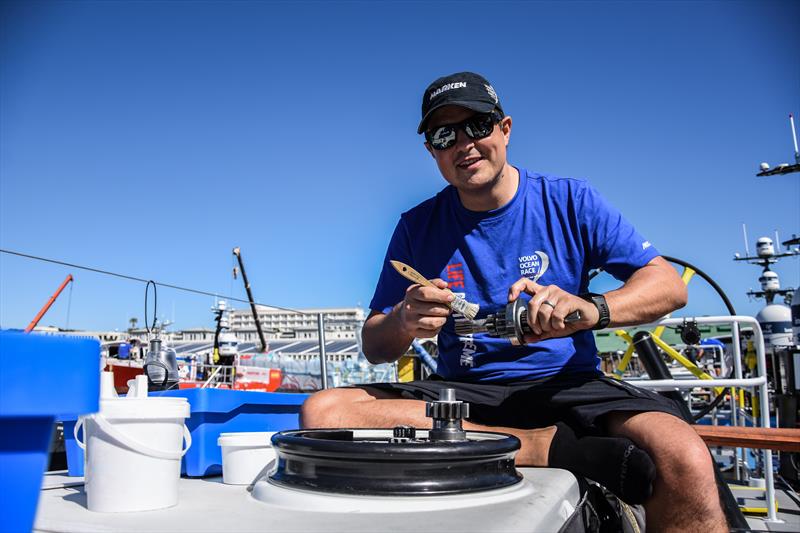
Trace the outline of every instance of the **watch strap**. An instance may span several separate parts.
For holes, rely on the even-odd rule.
[[[594,304],[598,311],[599,315],[598,322],[590,329],[594,330],[598,330],[606,328],[610,322],[610,311],[604,295],[596,293],[585,293],[580,295],[581,298]]]

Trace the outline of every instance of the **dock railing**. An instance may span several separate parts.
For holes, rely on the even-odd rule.
[[[737,387],[758,390],[761,428],[770,428],[769,405],[764,337],[759,324],[754,317],[738,316],[720,316],[694,317],[690,319],[700,324],[730,324],[735,378],[727,379],[682,379],[660,380],[636,380],[635,385],[642,388],[654,390],[669,390],[720,387],[730,388]],[[741,349],[739,342],[740,326],[748,326],[752,328],[754,346],[756,351],[758,377],[742,378]],[[766,490],[767,522],[783,523],[777,516],[772,459],[772,450],[762,449]],[[667,318],[638,327],[679,326],[689,318]],[[732,424],[737,425],[736,408],[732,414]],[[735,457],[738,466],[738,452]]]

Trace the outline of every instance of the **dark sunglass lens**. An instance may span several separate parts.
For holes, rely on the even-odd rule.
[[[484,138],[491,134],[494,124],[494,118],[490,115],[479,115],[474,117],[465,123],[465,131],[471,138],[476,139]]]
[[[453,145],[456,139],[456,130],[451,126],[444,126],[437,128],[429,134],[429,142],[434,149],[440,150],[445,149]]]

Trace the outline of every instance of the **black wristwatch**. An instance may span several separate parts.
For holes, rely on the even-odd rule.
[[[605,298],[602,294],[592,293],[585,293],[580,295],[581,298],[594,304],[598,311],[599,315],[598,322],[590,329],[597,330],[606,328],[610,322],[610,312]]]

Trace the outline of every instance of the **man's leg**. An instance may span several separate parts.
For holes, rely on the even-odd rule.
[[[648,531],[701,531],[705,533],[728,531],[725,518],[719,500],[711,457],[705,444],[690,426],[676,417],[662,412],[614,412],[609,414],[607,419],[609,434],[626,437],[648,452],[656,465],[657,475],[652,496],[645,505]]]
[[[420,400],[403,399],[397,395],[377,389],[366,388],[341,388],[324,390],[314,394],[306,400],[301,409],[301,427],[306,428],[390,428],[397,425],[410,425],[416,427],[430,427],[430,418],[425,416],[425,402]],[[474,431],[491,431],[512,434],[521,440],[521,448],[516,457],[516,465],[521,466],[547,466],[550,445],[556,430],[555,426],[539,429],[522,429],[493,426],[486,426],[464,421],[463,425],[464,429]]]

